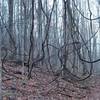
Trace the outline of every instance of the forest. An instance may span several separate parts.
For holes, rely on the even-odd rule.
[[[100,0],[0,0],[0,100],[100,100]]]

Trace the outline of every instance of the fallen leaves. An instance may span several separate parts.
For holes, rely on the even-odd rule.
[[[100,88],[99,83],[97,87],[92,87],[92,86],[88,84],[85,86],[84,84],[76,83],[72,83],[62,80],[62,78],[60,77],[56,78],[56,76],[53,76],[53,75],[46,72],[42,72],[34,70],[32,73],[32,79],[28,80],[26,76],[27,75],[18,74],[20,73],[15,74],[16,70],[16,68],[18,72],[18,68],[12,67],[7,66],[6,69],[9,70],[9,74],[14,74],[13,75],[13,76],[8,75],[8,74],[4,74],[3,77],[2,86],[3,92],[3,96],[4,96],[3,100],[8,100],[7,98],[12,96],[13,94],[14,99],[12,100],[66,100],[66,98],[70,98],[67,100],[75,100],[79,99],[84,100],[91,100],[90,96],[94,98],[95,96],[99,98],[100,96],[99,97],[100,92]],[[19,78],[15,78],[14,76],[21,77]],[[14,94],[12,93],[15,92]],[[92,99],[95,100],[97,99]],[[92,83],[94,83],[93,81]],[[7,94],[8,92],[8,96]]]

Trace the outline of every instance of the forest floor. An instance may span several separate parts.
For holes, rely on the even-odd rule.
[[[12,65],[8,63],[8,64],[5,65],[5,67],[9,73],[10,74],[3,74],[2,84],[3,96],[3,100],[100,100],[100,75],[91,75],[93,76],[84,82],[68,82],[64,80],[60,77],[58,77],[46,72],[42,72],[37,69],[34,70],[32,74],[32,79],[28,80],[26,76],[27,75],[23,75],[20,73],[16,73],[16,69],[18,72],[21,68],[21,66],[19,66],[16,68],[12,67]]]

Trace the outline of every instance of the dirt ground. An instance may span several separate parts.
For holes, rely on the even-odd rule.
[[[15,73],[15,72],[20,70],[20,66],[17,68],[15,68],[11,66],[8,64],[7,63],[5,67],[9,73],[3,74],[2,85],[3,100],[100,100],[100,81],[99,83],[100,76],[98,75],[92,75],[92,77],[84,82],[69,82],[64,80],[60,77],[58,77],[46,72],[42,72],[38,70],[37,69],[33,70],[32,77],[32,79],[28,80],[26,76],[27,75],[23,75],[20,73]]]

